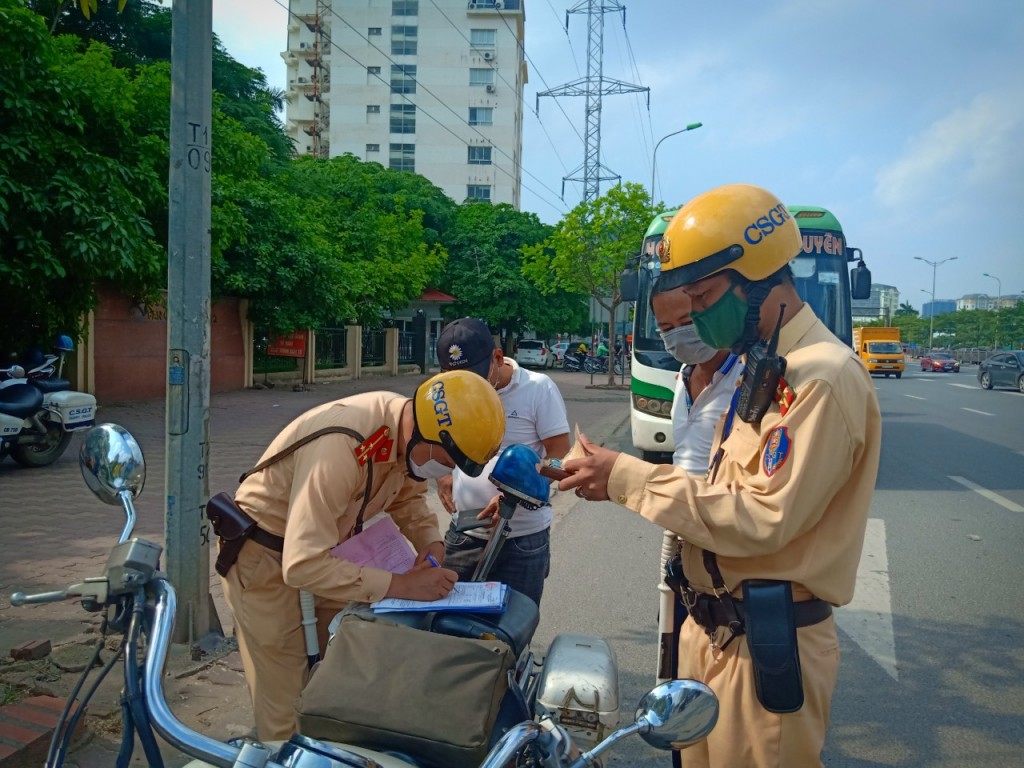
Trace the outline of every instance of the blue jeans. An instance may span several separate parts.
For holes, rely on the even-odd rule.
[[[545,581],[550,569],[550,529],[545,529],[536,533],[507,538],[488,576],[489,580],[500,581],[531,598],[539,607]],[[445,535],[446,552],[444,566],[458,573],[460,580],[470,580],[483,554],[487,540],[465,535],[450,528]]]

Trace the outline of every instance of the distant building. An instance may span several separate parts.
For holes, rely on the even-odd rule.
[[[468,198],[520,207],[524,86],[526,81],[523,0],[290,0],[286,50],[282,55],[287,66],[286,129],[298,153],[324,158],[348,154],[397,170],[422,174],[459,204]]]
[[[852,318],[854,326],[881,320],[889,324],[899,306],[899,291],[895,286],[873,283],[871,287],[871,293],[868,299],[859,300],[855,299],[851,301],[852,311]]]
[[[995,308],[995,299],[985,294],[966,294],[956,301],[956,311],[989,310]]]
[[[928,318],[934,316],[957,311],[958,307],[958,300],[937,300],[933,302],[925,302],[922,307],[921,318]]]

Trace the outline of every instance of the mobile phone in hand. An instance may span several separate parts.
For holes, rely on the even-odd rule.
[[[563,468],[561,459],[555,458],[545,458],[541,463],[539,471],[541,475],[552,480],[559,481],[569,477],[573,474]]]

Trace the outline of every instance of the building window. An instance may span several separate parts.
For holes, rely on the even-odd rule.
[[[389,145],[389,168],[394,170],[415,172],[415,144],[395,144],[393,143]]]
[[[491,198],[491,185],[474,185],[472,184],[467,186],[467,198],[470,199],[490,202]]]
[[[493,49],[496,44],[496,29],[470,29],[470,43],[473,48],[486,48]]]
[[[414,16],[418,15],[418,0],[392,0],[392,16]]]
[[[471,107],[469,110],[469,117],[468,124],[472,126],[493,125],[493,108],[487,108]]]
[[[380,151],[380,144],[366,144],[366,153],[376,153]]]
[[[470,74],[469,81],[469,86],[480,86],[493,85],[495,82],[495,70],[491,68],[470,68],[469,73]]]
[[[391,93],[398,94],[407,94],[416,93],[416,65],[392,65],[391,70]]]
[[[369,36],[382,36],[382,28],[378,27],[369,27],[367,34]]]
[[[391,55],[415,55],[417,52],[417,26],[393,26],[391,29]]]
[[[411,104],[392,104],[390,108],[390,132],[396,134],[410,134],[415,133],[416,111],[415,105]]]
[[[492,163],[492,147],[468,146],[468,164],[489,165]]]
[[[380,114],[380,105],[367,105],[367,114]]]

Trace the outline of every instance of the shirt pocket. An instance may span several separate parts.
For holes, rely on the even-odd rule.
[[[757,474],[759,470],[760,448],[760,442],[756,435],[749,435],[742,431],[737,431],[730,435],[724,443],[723,447],[726,455],[725,460],[729,463],[742,469],[746,474],[751,475]]]

